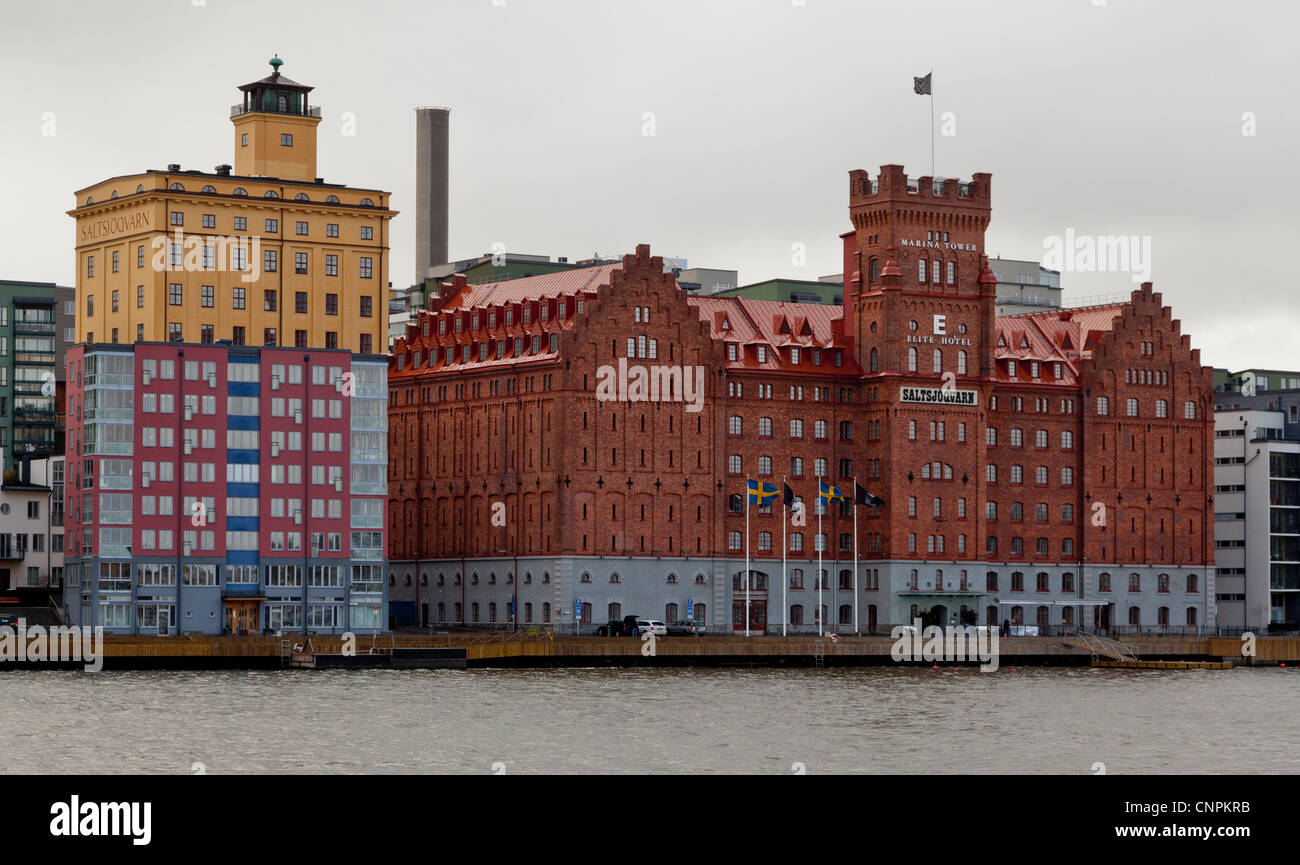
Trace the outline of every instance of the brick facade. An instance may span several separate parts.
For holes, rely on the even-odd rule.
[[[888,504],[857,511],[857,578],[853,578],[853,509],[834,505],[824,517],[827,623],[879,628],[921,614],[995,622],[1004,616],[1056,625],[1095,615],[1097,624],[1213,624],[1210,373],[1148,283],[1126,304],[1003,318],[994,315],[995,280],[983,257],[992,177],[977,173],[969,183],[908,179],[900,166],[884,166],[876,181],[860,170],[850,173],[851,232],[844,235],[846,286],[844,307],[688,296],[643,245],[618,264],[485,285],[453,281],[396,343],[390,376],[390,532],[394,598],[407,618],[486,625],[509,623],[514,602],[521,622],[572,624],[575,597],[596,604],[593,623],[620,609],[656,618],[703,604],[714,632],[733,626],[743,568],[746,513],[735,505],[747,477],[790,486],[810,506],[806,526],[787,525],[790,584],[782,600],[782,507],[748,514],[759,626],[777,631],[788,614],[795,631],[815,623],[818,473],[851,495],[855,480]],[[635,366],[655,381],[667,366],[691,381],[698,366],[702,392],[639,400]]]

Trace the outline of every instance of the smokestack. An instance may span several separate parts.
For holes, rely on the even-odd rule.
[[[417,108],[417,165],[416,226],[417,284],[422,283],[430,266],[449,262],[448,239],[449,206],[448,199],[449,177],[449,108]]]

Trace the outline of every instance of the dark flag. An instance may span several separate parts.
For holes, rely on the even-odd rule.
[[[855,481],[855,490],[854,503],[860,505],[875,506],[884,505],[885,501],[869,492]]]
[[[927,95],[931,94],[931,83],[932,73],[928,73],[925,77],[914,77],[914,92],[919,95]]]
[[[792,506],[794,501],[794,493],[787,483],[786,485],[785,483],[783,493],[783,504],[787,507]]]

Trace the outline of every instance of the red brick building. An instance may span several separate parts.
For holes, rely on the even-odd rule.
[[[584,600],[584,623],[628,613],[673,620],[690,614],[717,632],[744,627],[745,512],[739,501],[747,477],[790,486],[810,506],[805,525],[783,524],[781,505],[750,511],[751,626],[815,631],[819,602],[832,628],[882,628],[912,619],[1064,625],[1197,627],[1213,623],[1211,373],[1148,283],[1125,304],[996,318],[994,280],[983,257],[992,177],[977,173],[969,183],[908,179],[900,166],[884,166],[875,181],[862,171],[850,172],[850,232],[844,235],[844,308],[686,295],[645,245],[618,264],[478,286],[454,281],[396,344],[390,374],[390,589],[399,617],[433,623],[574,625],[575,599]],[[813,511],[819,474],[851,495],[855,479],[887,504],[858,510],[856,576],[852,508],[834,504],[819,524]],[[819,543],[826,591],[816,591]]]

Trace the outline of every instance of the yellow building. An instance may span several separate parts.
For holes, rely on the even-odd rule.
[[[240,87],[244,99],[230,111],[235,135],[235,166],[219,165],[213,173],[183,170],[179,165],[116,177],[76,191],[76,206],[68,213],[76,219],[77,279],[77,340],[83,342],[180,341],[337,348],[366,353],[387,351],[389,221],[394,216],[388,192],[331,184],[316,176],[316,135],[321,110],[308,104],[310,88],[280,75],[278,56],[269,77]]]

